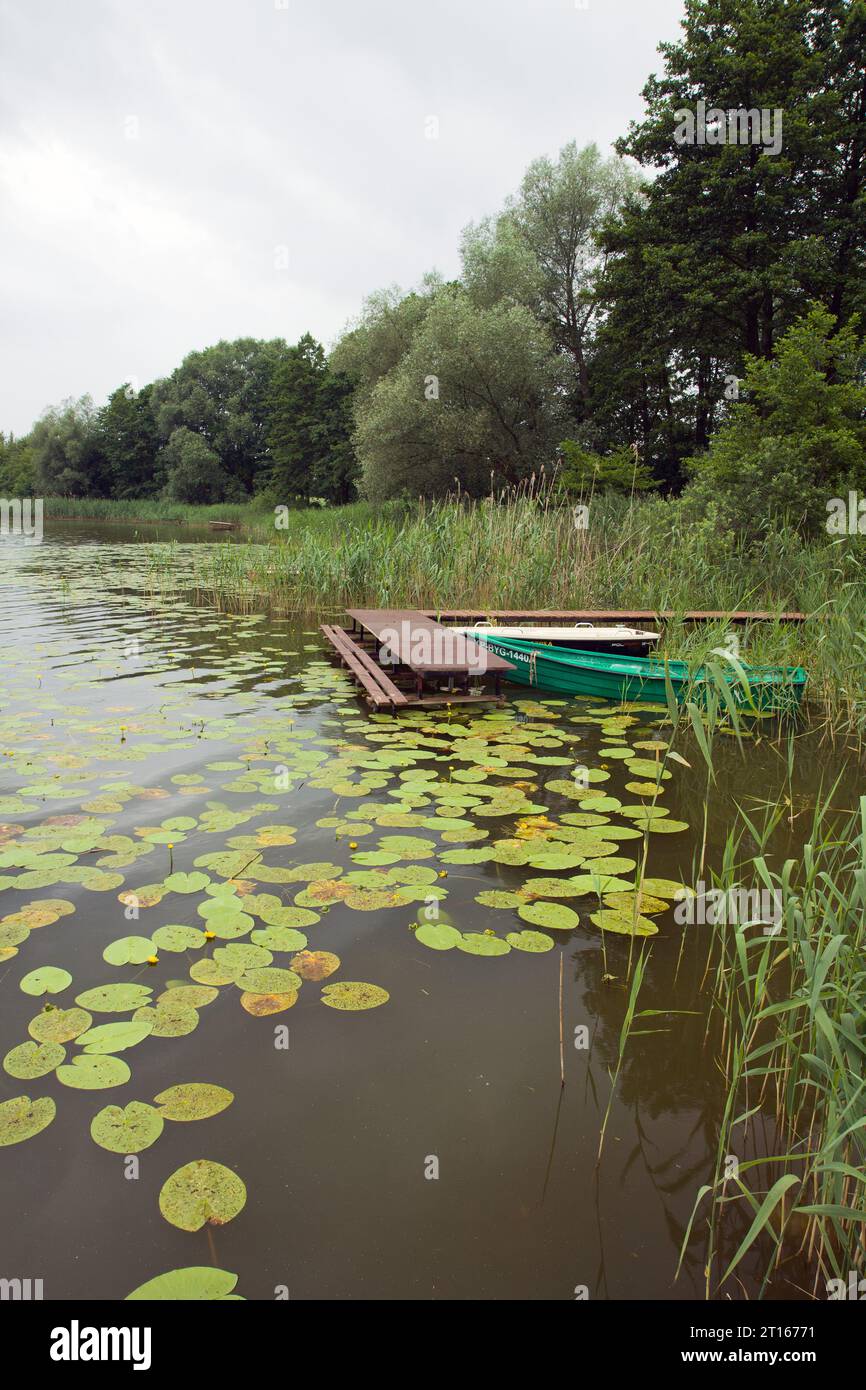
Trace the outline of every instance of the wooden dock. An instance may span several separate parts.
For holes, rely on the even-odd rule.
[[[489,621],[507,625],[567,624],[580,622],[629,624],[680,620],[693,623],[726,621],[730,623],[769,622],[803,623],[808,616],[802,612],[695,610],[680,612],[669,610],[492,610],[467,609],[435,610],[423,610],[425,615],[441,622],[467,625],[482,621]]]
[[[412,707],[438,707],[503,701],[501,683],[514,666],[468,635],[444,624],[469,626],[480,621],[511,625],[575,624],[580,622],[629,624],[656,623],[677,619],[689,622],[804,622],[806,615],[800,612],[736,611],[693,610],[682,613],[660,610],[463,610],[348,609],[349,628],[324,623],[320,629],[341,664],[349,670],[369,703],[378,710]],[[493,690],[485,689],[485,683],[492,678]]]
[[[513,668],[511,663],[488,651],[485,645],[446,627],[422,612],[402,609],[352,609],[348,611],[350,629],[326,623],[319,628],[343,665],[347,667],[371,704],[377,709],[413,707],[438,707],[502,701],[501,680]],[[493,692],[484,689],[484,681],[493,678]]]

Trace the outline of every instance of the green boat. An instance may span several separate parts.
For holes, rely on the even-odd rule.
[[[618,702],[639,701],[667,704],[666,674],[679,703],[687,698],[701,702],[711,681],[702,667],[691,672],[686,662],[554,648],[538,642],[499,638],[489,630],[474,630],[473,637],[491,651],[511,662],[515,668],[507,679],[518,683],[571,696],[585,696]],[[733,668],[724,674],[734,700],[746,712],[753,709],[763,712],[787,712],[799,707],[808,675],[802,668],[741,666],[747,681],[746,686]]]

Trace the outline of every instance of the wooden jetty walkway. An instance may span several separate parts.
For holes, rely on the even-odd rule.
[[[566,624],[579,622],[628,624],[680,620],[688,622],[717,622],[726,621],[737,624],[774,621],[792,623],[805,622],[807,615],[802,612],[695,610],[680,612],[673,610],[481,610],[477,609],[422,610],[424,614],[442,622],[467,625],[481,621],[493,621],[506,625]]]
[[[343,664],[348,667],[369,702],[377,708],[437,707],[502,701],[501,680],[514,666],[471,638],[446,627],[420,611],[400,609],[348,609],[351,629],[325,623],[319,628]],[[483,690],[483,682],[489,676],[493,681],[493,692]]]

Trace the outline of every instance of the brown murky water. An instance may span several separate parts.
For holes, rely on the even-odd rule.
[[[551,948],[490,956],[428,948],[413,933],[425,910],[469,935],[544,930],[476,895],[584,872],[486,860],[462,863],[442,854],[488,848],[543,819],[561,827],[580,803],[548,783],[570,778],[576,760],[609,777],[593,789],[628,806],[638,800],[624,759],[609,752],[657,737],[652,711],[617,729],[586,705],[531,700],[517,687],[507,711],[474,716],[470,736],[445,715],[371,719],[321,649],[315,624],[217,614],[154,593],[153,554],[183,574],[193,548],[188,536],[168,550],[145,529],[51,526],[42,546],[3,545],[0,844],[0,1056],[22,1043],[45,1000],[19,988],[27,974],[46,965],[68,970],[73,981],[48,1002],[69,1009],[78,995],[104,983],[139,982],[158,995],[227,941],[218,937],[186,952],[158,951],[158,964],[109,965],[102,953],[113,941],[173,924],[202,927],[207,890],[165,892],[134,919],[118,896],[163,883],[172,872],[206,872],[213,891],[259,853],[242,891],[274,918],[322,882],[355,884],[301,928],[310,948],[338,955],[340,968],[328,981],[304,980],[292,1008],[261,1018],[244,1011],[236,984],[224,983],[186,1036],[150,1037],[120,1053],[132,1073],[125,1083],[93,1091],[63,1085],[54,1071],[27,1081],[0,1071],[0,1099],[52,1097],[57,1115],[40,1133],[0,1150],[7,1213],[0,1234],[0,1277],[43,1278],[46,1298],[114,1299],[172,1268],[213,1263],[238,1275],[237,1292],[247,1298],[571,1299],[582,1285],[592,1298],[701,1298],[703,1253],[698,1230],[675,1281],[680,1242],[699,1186],[710,1174],[720,1096],[704,971],[707,928],[679,926],[671,907],[658,914],[640,1007],[664,1011],[627,1048],[599,1167],[595,1160],[625,1006],[629,955],[646,943],[597,930],[592,898],[541,898],[578,911],[577,927],[548,930]],[[223,1113],[194,1123],[171,1123],[133,1162],[94,1143],[89,1124],[105,1106],[145,1101],[180,1082],[212,1082],[235,1093]],[[707,863],[718,862],[738,802],[754,814],[786,784],[785,757],[767,741],[740,753],[732,739],[720,749],[707,826]],[[160,1214],[159,1190],[177,1168],[202,1158],[234,1170],[248,1189],[245,1207],[227,1225],[189,1233]],[[648,876],[694,883],[707,782],[697,758],[664,783],[663,806],[689,829],[649,836]],[[795,850],[817,790],[840,770],[804,738],[791,787],[793,821],[775,839],[780,856]],[[357,1012],[322,1007],[322,987],[342,981],[371,982],[388,992],[387,1003]],[[17,912],[48,899],[74,908],[19,939]],[[563,954],[565,1087],[559,1084],[559,956]],[[622,839],[607,857],[632,856],[643,840]],[[837,796],[854,805],[855,773],[847,771]],[[93,1026],[131,1017],[130,1011],[93,1014]],[[254,879],[260,865],[300,877]],[[628,828],[629,816],[610,808],[606,823]],[[273,951],[273,966],[289,969],[292,952]],[[82,1049],[67,1040],[65,1066]]]

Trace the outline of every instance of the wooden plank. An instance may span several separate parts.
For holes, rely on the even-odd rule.
[[[798,611],[773,612],[765,610],[756,611],[691,610],[680,613],[673,610],[529,610],[429,609],[423,613],[443,623],[458,623],[469,624],[477,621],[496,620],[504,624],[536,623],[599,622],[651,622],[681,620],[695,622],[727,620],[734,623],[775,621],[794,623],[805,622],[808,615]]]
[[[387,673],[361,645],[350,636],[343,628],[334,627],[334,633],[343,639],[357,659],[395,706],[408,704],[408,699],[404,692],[399,689]]]
[[[446,627],[419,611],[399,609],[348,609],[348,616],[396,656],[397,660],[421,677],[432,675],[502,674],[514,669],[512,663],[487,650],[473,639]]]
[[[390,706],[407,703],[405,697],[394,687],[397,699],[391,696],[360,660],[356,650],[343,631],[330,625],[321,625],[320,629],[342,661],[348,666],[371,700],[377,707]]]

